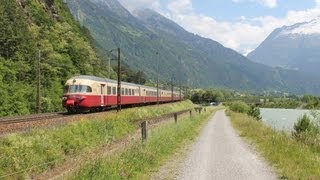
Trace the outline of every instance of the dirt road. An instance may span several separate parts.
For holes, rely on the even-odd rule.
[[[229,180],[234,179],[238,180],[243,179],[265,180],[277,179],[276,175],[268,165],[242,140],[232,127],[228,118],[223,110],[217,112],[213,118],[209,122],[202,132],[196,143],[192,146],[191,151],[179,172],[178,179],[188,180],[189,179],[194,180],[215,179],[219,180],[224,178]]]

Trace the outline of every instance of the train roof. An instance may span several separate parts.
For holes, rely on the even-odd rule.
[[[103,78],[94,76],[84,75],[78,75],[80,76],[75,76],[69,79],[83,79],[97,81],[102,82],[117,83],[117,81],[112,79],[107,78]],[[133,86],[137,86],[145,88],[147,88],[155,90],[158,88],[146,86],[132,83],[128,83],[128,82],[121,81],[121,84]]]

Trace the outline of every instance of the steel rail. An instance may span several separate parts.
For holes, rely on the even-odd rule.
[[[49,113],[51,114],[45,113],[47,114],[39,114],[35,115],[21,116],[6,118],[0,118],[0,125],[14,124],[18,123],[27,122],[43,120],[51,119],[61,117],[62,117],[66,114],[60,113]]]

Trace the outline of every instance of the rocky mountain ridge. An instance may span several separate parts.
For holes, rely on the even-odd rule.
[[[256,62],[261,63],[268,65],[272,67],[281,67],[289,69],[293,69],[303,73],[307,73],[314,77],[319,76],[320,74],[319,67],[320,69],[320,18],[316,18],[308,22],[304,22],[295,24],[291,26],[286,26],[276,29],[252,52],[247,57]]]

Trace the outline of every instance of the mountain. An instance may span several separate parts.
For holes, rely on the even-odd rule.
[[[88,74],[100,76],[104,76],[106,71],[101,60],[98,57],[92,45],[92,38],[86,28],[80,26],[74,19],[65,3],[61,0],[1,0],[0,7],[0,111],[0,116],[23,114],[28,114],[36,112],[36,96],[38,68],[40,68],[40,76],[41,112],[56,111],[62,111],[61,98],[65,81],[76,74]]]
[[[319,69],[320,67],[320,17],[308,22],[298,23],[291,26],[286,26],[279,28],[275,30],[263,41],[261,45],[248,55],[248,58],[256,62],[262,63],[274,67],[283,67],[289,69],[293,69],[298,70],[302,72],[313,74],[319,77],[320,73]]]
[[[159,68],[160,76],[163,81],[168,81],[173,77],[184,84],[196,87],[219,87],[242,90],[261,91],[277,90],[301,93],[307,92],[312,93],[319,93],[320,88],[318,84],[313,81],[306,82],[307,77],[299,74],[295,71],[278,68],[272,68],[261,64],[255,63],[233,50],[225,47],[215,41],[188,32],[174,22],[155,12],[149,9],[137,10],[132,14],[123,7],[115,0],[67,0],[67,3],[74,17],[83,25],[89,29],[96,42],[96,46],[101,53],[109,54],[110,50],[116,47],[121,47],[124,57],[123,61],[131,67],[144,71],[151,76],[156,77],[158,64]]]

